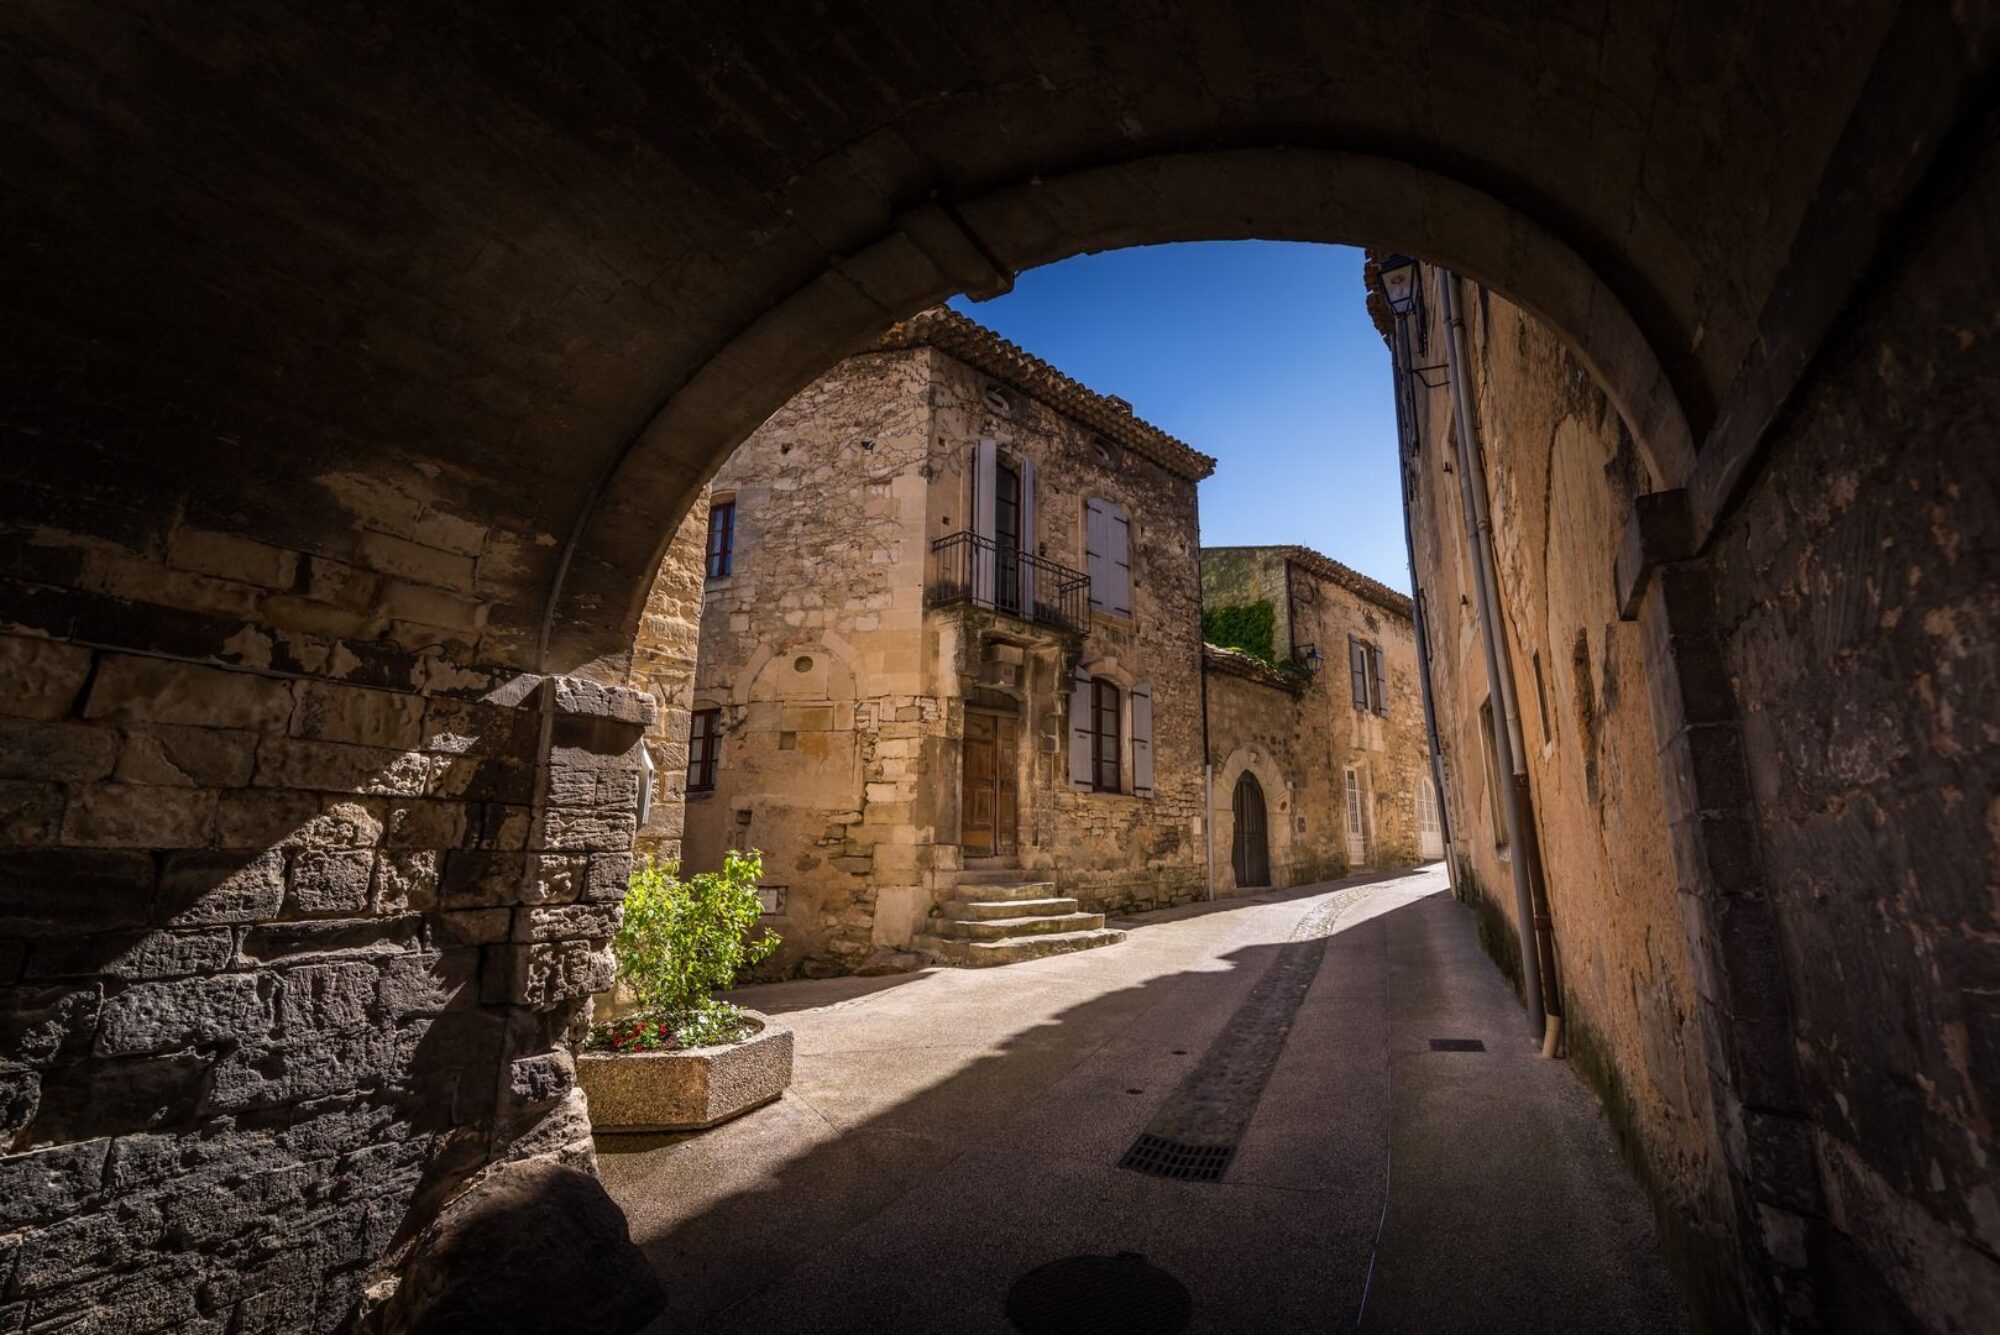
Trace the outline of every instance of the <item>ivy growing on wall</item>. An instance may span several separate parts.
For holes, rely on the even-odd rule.
[[[1204,609],[1202,616],[1203,637],[1209,643],[1242,651],[1266,663],[1276,664],[1274,639],[1276,614],[1270,600],[1260,600],[1253,603]]]

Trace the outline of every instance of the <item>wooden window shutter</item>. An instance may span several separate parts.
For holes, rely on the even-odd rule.
[[[1361,709],[1369,709],[1369,700],[1367,680],[1367,663],[1365,647],[1359,638],[1349,635],[1349,658],[1352,700],[1354,707]]]
[[[1372,683],[1374,693],[1373,704],[1376,713],[1387,715],[1387,691],[1383,652],[1380,645],[1370,645],[1373,672]]]
[[[1020,550],[1031,558],[1037,550],[1035,502],[1036,482],[1036,468],[1032,460],[1022,458],[1019,462],[1019,506]],[[1032,618],[1036,610],[1035,568],[1032,560],[1022,559],[1017,562],[1020,605],[1025,615]]]
[[[989,438],[978,440],[974,450],[972,501],[973,532],[985,543],[974,542],[972,553],[972,580],[974,602],[991,607],[996,593],[996,568],[992,545],[996,526],[998,442]]]
[[[1129,519],[1124,508],[1107,502],[1104,507],[1107,544],[1107,568],[1112,584],[1107,600],[1107,610],[1115,616],[1131,617],[1129,546]]]
[[[1109,588],[1109,577],[1105,569],[1106,551],[1104,504],[1095,497],[1085,500],[1085,545],[1086,571],[1090,581],[1090,604],[1093,610],[1102,610],[1108,606],[1104,600]]]
[[[1090,791],[1093,786],[1092,678],[1079,665],[1073,676],[1069,707],[1070,745],[1069,775],[1072,788],[1081,791]]]
[[[1150,683],[1140,682],[1131,689],[1133,750],[1133,791],[1137,796],[1150,797],[1154,794],[1153,705]]]

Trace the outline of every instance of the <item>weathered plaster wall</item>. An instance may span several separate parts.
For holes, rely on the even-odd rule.
[[[1121,505],[1130,517],[1131,618],[1094,613],[1080,647],[1048,642],[1026,703],[1024,739],[1033,739],[1032,769],[1024,776],[1020,864],[1050,877],[1088,908],[1113,912],[1186,902],[1203,894],[1200,593],[1196,483],[1095,432],[1023,391],[1005,389],[1006,410],[998,413],[983,397],[991,379],[951,357],[937,357],[937,455],[932,464],[932,537],[967,528],[972,447],[984,435],[1035,460],[1038,468],[1037,554],[1077,571],[1087,571],[1084,502],[1094,495]],[[1142,680],[1153,687],[1155,791],[1151,798],[1131,794],[1129,756],[1123,768],[1127,793],[1075,792],[1068,776],[1068,677],[1079,653],[1085,669],[1117,680],[1123,690]],[[978,683],[968,645],[957,650],[958,680],[941,670],[939,688],[952,696]],[[951,737],[962,737],[962,713],[948,714]]]
[[[1706,1300],[1731,1301],[1730,1207],[1709,1099],[1693,969],[1687,950],[1666,826],[1642,632],[1619,618],[1610,575],[1631,497],[1648,486],[1627,434],[1601,393],[1546,329],[1506,301],[1466,284],[1464,300],[1510,652],[1545,864],[1569,1043],[1577,1067],[1597,1086],[1624,1146],[1660,1206],[1665,1244]],[[1510,861],[1488,783],[1480,706],[1489,699],[1447,393],[1416,386],[1420,444],[1407,461],[1454,841],[1489,949],[1518,981],[1520,964]],[[1443,331],[1434,325],[1429,345],[1437,361]]]
[[[921,349],[859,356],[839,363],[787,403],[740,446],[710,484],[710,499],[732,498],[737,506],[733,573],[706,583],[692,705],[723,710],[724,735],[715,791],[688,796],[684,853],[690,870],[714,870],[728,848],[759,848],[765,853],[765,884],[781,888],[781,910],[765,920],[785,941],[761,970],[767,975],[848,971],[882,945],[907,941],[912,908],[925,885],[935,796],[918,782],[920,756],[941,730],[941,709],[929,691],[923,614],[933,353]],[[877,903],[885,897],[893,918],[878,941]]]
[[[1823,1265],[1826,1301],[1856,1327],[1970,1331],[1991,1326],[2000,1307],[2000,765],[2000,448],[2000,330],[1992,223],[2000,214],[2000,139],[1989,119],[1940,199],[1822,364],[1714,548],[1718,620],[1738,708],[1758,841],[1790,990],[1799,1104],[1810,1119],[1830,1238]]]

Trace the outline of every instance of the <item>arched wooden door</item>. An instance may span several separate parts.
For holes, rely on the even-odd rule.
[[[1262,887],[1270,884],[1270,876],[1265,798],[1255,776],[1247,771],[1240,776],[1234,791],[1232,803],[1234,834],[1232,859],[1237,887]]]

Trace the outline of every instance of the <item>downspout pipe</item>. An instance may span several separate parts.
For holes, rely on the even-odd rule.
[[[1467,370],[1469,356],[1456,274],[1440,267],[1438,284],[1446,332],[1446,356],[1468,543],[1488,681],[1502,708],[1491,711],[1493,740],[1498,768],[1512,779],[1503,811],[1511,854],[1509,861],[1514,893],[1526,1010],[1547,1044],[1549,1031],[1525,837],[1532,821],[1524,789],[1525,765],[1507,647],[1499,623],[1499,594],[1490,545],[1491,525]]]
[[[1198,647],[1198,680],[1200,684],[1201,726],[1203,764],[1203,795],[1202,828],[1204,844],[1206,902],[1213,902],[1215,898],[1214,844],[1213,762],[1211,748],[1205,635]],[[1196,543],[1198,607],[1205,607],[1206,590],[1199,534]]]
[[[1455,899],[1464,900],[1458,882],[1433,694],[1424,593],[1418,570],[1414,545],[1411,490],[1408,479],[1417,436],[1414,395],[1410,387],[1412,360],[1407,316],[1396,312],[1391,352],[1396,381],[1395,408],[1398,421],[1399,449],[1399,475],[1403,481],[1403,526],[1412,592],[1413,621],[1419,666],[1419,679],[1441,840],[1445,853],[1448,881]]]

